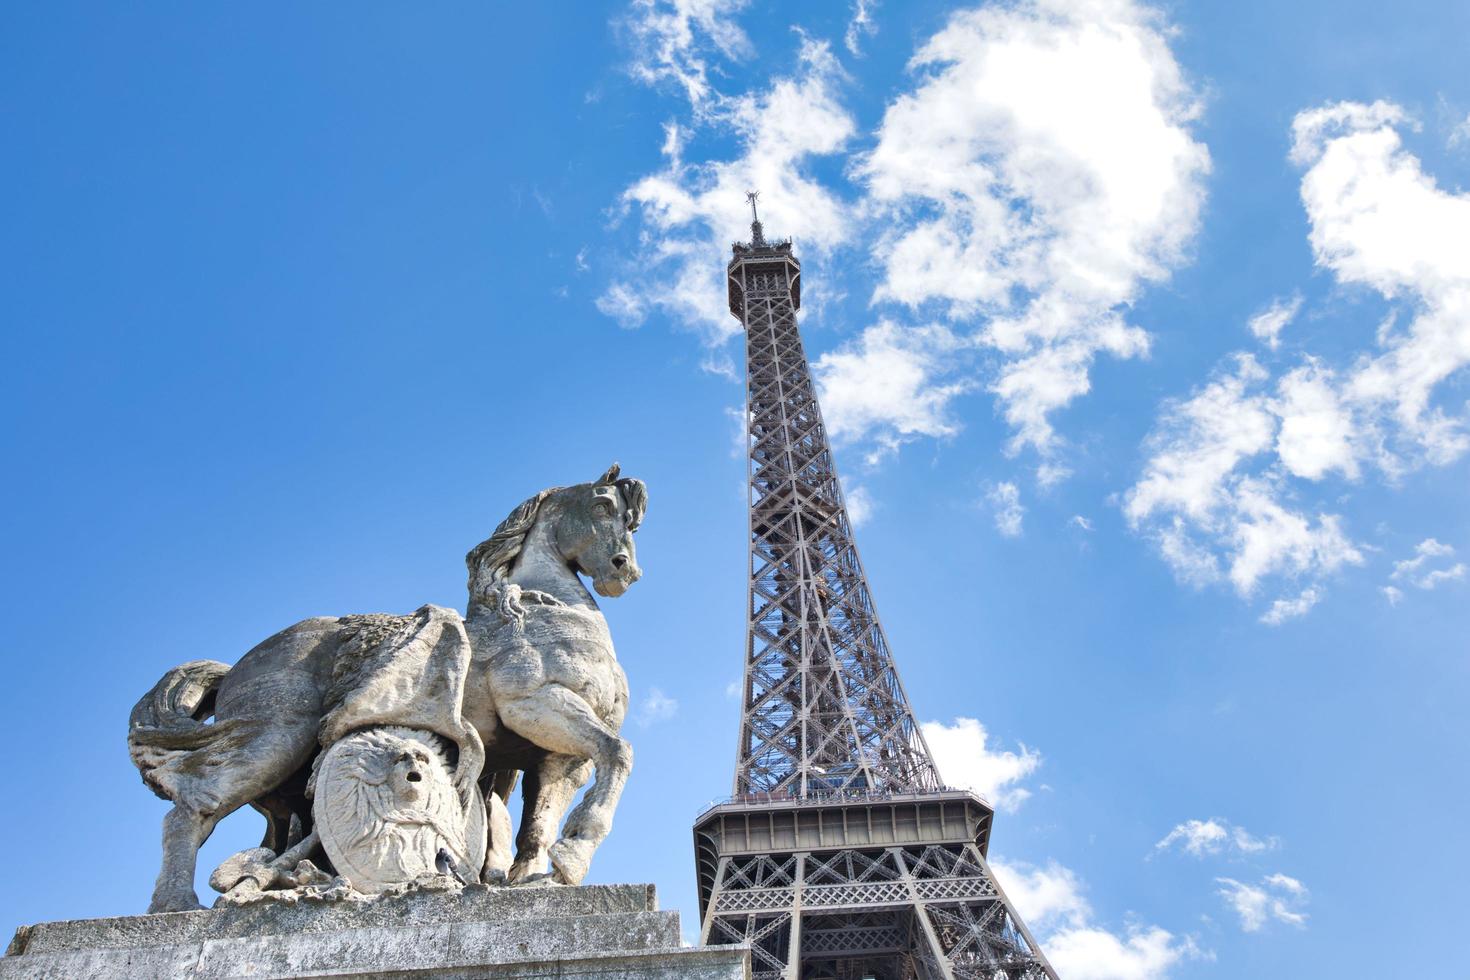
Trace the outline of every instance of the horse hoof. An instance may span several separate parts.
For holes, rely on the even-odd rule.
[[[198,900],[195,893],[191,892],[186,896],[157,896],[149,903],[148,914],[156,914],[195,911],[203,910],[205,908]]]
[[[580,885],[588,872],[595,844],[589,840],[577,839],[561,839],[551,846],[548,852],[554,871],[554,877],[557,882],[569,885]]]

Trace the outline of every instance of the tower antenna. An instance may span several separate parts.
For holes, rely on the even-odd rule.
[[[752,209],[752,246],[761,247],[766,244],[763,234],[763,229],[758,217],[757,202],[760,193],[755,190],[749,190],[745,196]]]

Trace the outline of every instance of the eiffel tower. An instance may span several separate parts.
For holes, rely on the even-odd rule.
[[[728,271],[729,308],[746,328],[750,578],[743,704],[732,798],[698,816],[694,829],[703,944],[749,944],[754,980],[1056,980],[1056,975],[996,880],[986,860],[994,810],[975,793],[943,787],[892,660],[862,569],[795,316],[800,306],[800,264],[789,241],[766,241],[751,192],[751,242],[734,244]]]

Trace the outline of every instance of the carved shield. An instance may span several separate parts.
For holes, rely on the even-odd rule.
[[[483,800],[478,792],[471,793],[469,805],[463,803],[447,758],[444,740],[429,732],[394,725],[357,730],[334,743],[320,759],[316,769],[313,814],[322,845],[337,871],[358,891],[373,894],[454,868],[463,877],[476,881],[484,861],[486,845],[486,820]]]

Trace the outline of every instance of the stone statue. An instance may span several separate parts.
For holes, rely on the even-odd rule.
[[[603,616],[580,575],[602,596],[617,597],[640,577],[632,536],[646,513],[646,487],[614,466],[594,482],[543,491],[523,503],[465,558],[469,571],[468,613],[427,606],[408,616],[373,615],[307,619],[262,642],[232,667],[213,661],[192,661],[167,672],[131,712],[128,749],[147,786],[174,806],[164,819],[163,861],[150,912],[200,908],[192,885],[198,849],[221,819],[248,803],[267,818],[262,846],[231,857],[210,879],[233,902],[286,894],[377,894],[425,882],[446,888],[477,881],[581,883],[596,848],[606,837],[632,762],[631,747],[618,735],[628,707],[628,689]],[[512,859],[507,799],[522,774],[523,813]],[[594,784],[562,825],[570,800],[595,772]],[[318,867],[330,861],[335,878]]]

